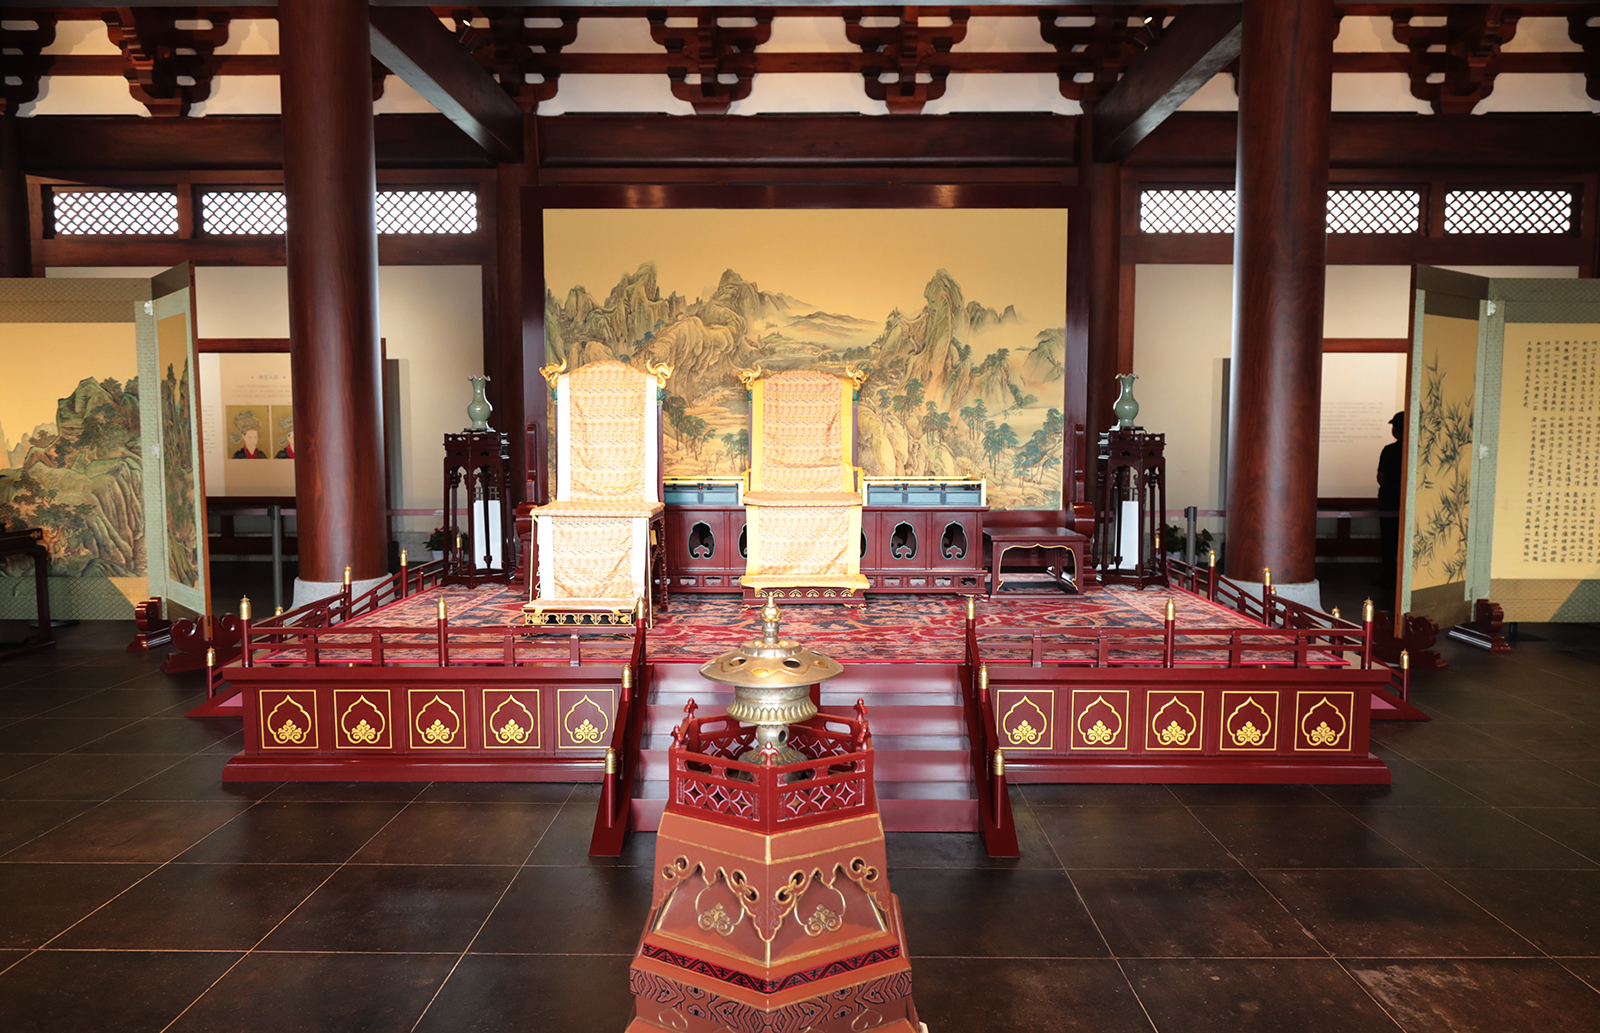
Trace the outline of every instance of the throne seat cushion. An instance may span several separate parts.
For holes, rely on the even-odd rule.
[[[751,506],[784,507],[804,507],[811,508],[841,506],[862,506],[862,498],[859,492],[820,491],[814,492],[804,492],[769,490],[749,491],[744,497],[745,504]]]
[[[644,498],[618,499],[586,497],[554,502],[532,508],[533,516],[652,518],[665,509],[663,503]]]

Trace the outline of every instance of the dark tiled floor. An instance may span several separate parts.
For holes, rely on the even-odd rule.
[[[1015,793],[1022,859],[991,861],[975,836],[891,835],[888,855],[915,962],[918,1008],[934,1033],[1079,1029],[1099,1032],[1596,1031],[1600,1024],[1600,630],[1541,625],[1500,658],[1444,644],[1451,670],[1417,675],[1416,699],[1436,721],[1375,726],[1375,748],[1395,773],[1393,787],[1033,786]],[[236,722],[187,720],[199,679],[161,676],[157,658],[123,652],[129,626],[86,624],[64,630],[58,651],[0,667],[0,1031],[494,1031],[623,1029],[630,1011],[626,968],[649,902],[654,837],[635,835],[621,859],[588,858],[595,788],[561,785],[222,785],[221,768],[236,741]]]

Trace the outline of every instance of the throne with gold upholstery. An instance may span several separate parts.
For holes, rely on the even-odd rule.
[[[556,485],[552,502],[532,508],[535,565],[530,565],[529,598],[523,609],[526,624],[562,623],[575,624],[623,623],[649,617],[652,586],[659,590],[658,601],[665,606],[663,503],[661,499],[661,431],[659,398],[672,368],[664,365],[641,369],[613,359],[588,363],[568,373],[565,363],[540,370],[556,395]]]
[[[862,516],[861,471],[853,464],[855,399],[866,374],[851,370],[842,376],[818,369],[763,373],[758,367],[739,374],[751,395],[751,463],[744,497],[747,519],[747,572],[740,578],[747,604],[772,596],[791,602],[861,605],[868,582],[860,572]]]

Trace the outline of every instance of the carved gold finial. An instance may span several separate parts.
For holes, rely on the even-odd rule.
[[[747,369],[741,369],[737,371],[738,378],[747,391],[751,391],[755,382],[765,375],[759,364]]]
[[[775,595],[769,592],[766,596],[766,601],[760,613],[761,618],[764,623],[777,623],[781,618],[781,613],[775,601]]]
[[[608,747],[604,759],[604,774],[613,776],[617,774],[618,768],[616,753],[614,748]]]
[[[631,667],[625,666],[621,669],[620,685],[624,689],[631,689],[633,680]]]
[[[651,363],[646,361],[644,365],[645,371],[655,378],[659,387],[665,388],[668,379],[672,376],[674,367],[666,363]]]
[[[251,604],[248,596],[243,596],[240,601],[239,608],[239,616],[241,620],[251,620]]]
[[[274,611],[274,617],[281,616],[283,612],[283,608],[280,604],[280,606],[275,606]]]
[[[441,621],[447,620],[448,614],[447,602],[445,598],[441,596],[438,600],[437,605],[437,619]]]
[[[986,692],[989,684],[989,673],[986,665],[979,665],[978,674],[978,685],[980,693]]]
[[[400,565],[405,568],[408,564],[408,555],[407,550],[403,549],[400,552]]]
[[[1270,568],[1263,567],[1263,585],[1269,588],[1272,586],[1272,577]]]
[[[554,363],[548,364],[540,369],[540,374],[547,382],[551,390],[555,390],[557,380],[563,373],[567,372],[567,362],[563,360],[558,364]]]
[[[1374,618],[1374,607],[1371,599],[1366,599],[1363,604],[1362,616],[1365,623],[1371,623]]]
[[[976,614],[976,598],[973,596],[967,596],[965,602],[966,618],[969,622],[975,620]]]
[[[645,620],[648,614],[648,603],[644,597],[638,597],[635,604],[634,613],[636,620],[641,621]]]
[[[1166,603],[1166,611],[1165,615],[1167,623],[1175,621],[1176,611],[1175,599],[1169,597]]]
[[[456,549],[459,551],[465,549],[464,540],[465,542],[465,537],[463,533],[458,533],[456,537]]]
[[[1214,550],[1210,550],[1208,556],[1208,566],[1214,568],[1216,565],[1216,554]]]
[[[994,751],[993,764],[993,772],[996,777],[1003,777],[1005,772],[1005,762],[1003,750],[998,748]]]
[[[208,669],[213,668],[216,662],[216,652],[214,648],[208,648],[206,653],[205,664]]]
[[[866,371],[855,367],[846,362],[844,369],[844,378],[850,381],[855,389],[858,391],[871,375]]]
[[[1409,669],[1409,650],[1402,650],[1400,654],[1400,665],[1402,670],[1404,671]]]
[[[343,584],[346,586],[350,586],[352,582],[352,568],[348,565],[344,568],[343,575]]]
[[[1331,609],[1331,615],[1336,619],[1342,619],[1340,609],[1340,608],[1336,606]]]

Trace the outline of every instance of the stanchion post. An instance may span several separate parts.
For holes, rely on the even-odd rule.
[[[1272,623],[1274,593],[1270,568],[1263,568],[1263,586],[1262,591],[1263,623],[1271,627]]]
[[[409,593],[408,550],[402,549],[400,552],[400,577],[399,594],[401,599],[407,598]]]
[[[1163,654],[1164,666],[1170,668],[1175,666],[1175,629],[1176,609],[1175,600],[1169,597],[1166,604]]]
[[[1400,697],[1402,701],[1409,701],[1410,662],[1409,664],[1409,650],[1401,650],[1400,655],[1401,687]]]
[[[275,607],[281,607],[283,602],[283,562],[282,517],[281,506],[275,504],[268,507],[271,531],[273,581],[273,598]]]
[[[205,659],[207,683],[207,700],[211,699],[215,694],[215,675],[216,653],[215,648],[208,648]]]
[[[1215,550],[1210,550],[1208,560],[1207,596],[1209,601],[1215,602],[1216,597],[1217,575]]]
[[[242,667],[249,668],[253,666],[253,661],[251,645],[251,605],[248,595],[240,598],[239,609],[239,618]]]
[[[352,615],[352,568],[346,565],[343,572],[340,594],[342,621],[348,621]]]
[[[615,749],[608,746],[604,759],[604,775],[601,788],[602,792],[601,808],[604,815],[607,827],[614,827],[617,818],[616,795],[616,784],[619,766]]]
[[[441,667],[449,666],[448,649],[448,611],[446,599],[441,596],[438,600],[436,621],[437,631],[439,662]]]
[[[993,769],[991,782],[993,794],[993,809],[996,826],[1002,826],[1004,821],[1004,806],[1005,762],[1003,749],[996,748],[993,755]]]
[[[1373,648],[1374,610],[1372,599],[1366,599],[1363,604],[1362,618],[1363,624],[1363,637],[1361,649],[1361,669],[1366,670],[1371,668],[1371,660]]]

